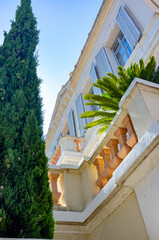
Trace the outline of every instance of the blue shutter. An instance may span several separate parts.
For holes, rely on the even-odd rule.
[[[98,79],[95,67],[94,63],[92,61],[91,69],[90,70],[90,74],[92,83],[96,83],[97,78]],[[93,91],[95,95],[101,95],[101,89],[97,88],[93,86]]]
[[[129,16],[125,10],[121,5],[117,15],[116,20],[120,28],[128,42],[132,49],[134,49],[139,39],[140,35],[140,33],[138,29]]]
[[[80,137],[83,137],[86,131],[84,128],[85,125],[87,124],[86,119],[87,118],[80,118],[79,115],[85,111],[83,101],[82,94],[80,93],[75,102],[78,119],[78,123],[80,132]]]
[[[73,110],[71,109],[69,113],[68,118],[69,132],[70,136],[76,136],[75,126],[74,119]]]
[[[59,142],[62,136],[62,135],[61,131],[57,138],[57,146]]]
[[[99,77],[100,78],[106,76],[107,71],[108,72],[112,72],[112,69],[106,53],[104,47],[102,47],[100,51],[98,53],[95,58],[96,60],[97,65],[97,69]]]
[[[52,150],[52,154],[54,154],[56,149],[56,148],[55,144]]]

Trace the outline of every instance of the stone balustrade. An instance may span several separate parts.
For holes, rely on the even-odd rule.
[[[92,164],[96,167],[97,173],[97,178],[95,182],[100,191],[111,178],[114,171],[120,164],[123,160],[126,157],[137,142],[137,136],[134,129],[131,119],[129,115],[126,115],[122,122],[122,126],[124,125],[125,127],[118,127],[114,133],[113,138],[109,139],[109,140],[103,148],[101,152],[97,155],[93,163]],[[61,205],[59,202],[61,195],[58,190],[57,183],[59,175],[60,174],[56,174],[52,173],[49,176],[52,190],[53,192],[54,205]],[[76,139],[74,139],[75,146],[74,151],[80,152],[82,151],[80,143],[80,140]],[[59,158],[61,155],[61,148],[59,145],[59,147],[55,153],[54,158]],[[51,164],[55,164],[55,160],[54,162]],[[61,145],[62,147],[62,143],[61,141]]]
[[[58,164],[62,162],[65,163],[65,159],[62,158],[66,158],[68,157],[63,155],[66,155],[64,154],[70,152],[74,153],[73,152],[77,153],[77,159],[80,152],[81,154],[83,147],[84,149],[84,140],[81,138],[73,137],[69,136],[65,136],[63,137],[62,137],[52,157],[51,158],[50,164],[54,165]],[[69,157],[69,154],[68,155]]]
[[[82,150],[80,140],[75,139],[74,141],[75,145],[75,150],[78,152],[82,152]]]
[[[59,145],[56,150],[53,156],[51,163],[52,164],[54,165],[57,164],[58,161],[61,155],[61,146]]]
[[[97,186],[101,189],[108,181],[112,176],[113,172],[119,165],[123,160],[129,153],[135,145],[137,142],[137,138],[131,119],[129,115],[126,115],[122,122],[125,127],[127,128],[119,127],[118,127],[114,134],[115,139],[111,138],[106,145],[107,149],[105,148],[104,147],[100,153],[101,158],[97,157],[93,164],[97,167],[98,178],[96,182]],[[129,128],[129,133],[128,131]]]
[[[127,130],[127,134],[128,136],[126,142],[127,146],[131,147],[132,148],[134,147],[137,142],[138,141],[137,136],[134,129],[131,119],[129,115],[128,115],[123,119],[122,123],[125,127]]]
[[[53,195],[54,205],[61,205],[58,203],[61,195],[62,194],[58,192],[57,183],[59,175],[60,174],[49,173],[49,178],[51,186],[51,188]]]
[[[112,174],[114,170],[115,169],[110,167],[111,158],[111,154],[110,149],[107,149],[103,148],[103,149],[100,154],[100,155],[103,159],[104,165],[104,169],[102,173],[102,176],[107,179],[107,182],[112,176]]]
[[[96,158],[96,159],[93,164],[96,166],[98,174],[98,179],[96,180],[96,184],[101,190],[105,184],[106,184],[107,180],[106,178],[102,176],[102,174],[104,170],[104,163],[102,158]]]
[[[60,148],[58,148],[54,155],[54,161],[49,165],[50,181],[52,188],[54,201],[54,205],[60,206],[65,206],[67,211],[83,211],[87,206],[96,196],[109,182],[113,176],[114,172],[124,160],[133,150],[135,146],[156,119],[159,119],[159,113],[155,109],[156,98],[159,101],[159,90],[158,85],[148,83],[145,81],[136,79],[131,85],[123,97],[119,105],[120,109],[105,133],[101,135],[97,135],[95,131],[88,131],[86,138],[62,137],[59,143]]]

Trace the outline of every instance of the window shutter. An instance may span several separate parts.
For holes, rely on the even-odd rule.
[[[52,150],[52,154],[54,154],[56,149],[56,148],[55,144]]]
[[[140,33],[138,29],[129,16],[125,10],[121,5],[117,15],[116,20],[120,28],[128,42],[132,49],[134,49],[136,44],[137,44],[138,41],[140,36]]]
[[[85,125],[87,124],[86,119],[87,118],[80,118],[79,115],[85,111],[82,97],[82,94],[80,93],[75,102],[76,108],[78,119],[79,128],[80,132],[80,137],[83,137],[86,131],[84,128]]]
[[[97,69],[99,77],[100,78],[106,76],[106,72],[112,72],[112,68],[111,67],[107,56],[105,50],[103,46],[100,51],[98,53],[95,58],[96,60],[97,65]]]
[[[93,62],[92,63],[90,71],[90,74],[92,83],[96,83],[96,81],[98,78],[96,72],[95,66]],[[93,86],[93,91],[95,95],[101,95],[101,89],[97,88]]]
[[[61,131],[57,138],[57,146],[59,142],[62,136],[62,135]]]
[[[73,110],[71,109],[69,113],[68,118],[69,132],[70,136],[76,136],[75,126],[74,119]]]

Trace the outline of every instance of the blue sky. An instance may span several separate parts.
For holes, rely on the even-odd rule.
[[[69,74],[74,68],[80,55],[82,49],[96,17],[103,0],[82,0],[78,1],[74,0],[32,0],[33,11],[38,20],[38,28],[40,31],[40,41],[37,49],[39,53],[39,65],[37,71],[39,77],[43,79],[43,82],[41,86],[41,94],[43,99],[44,123],[44,134],[46,134],[48,129],[57,95],[62,85],[64,85],[69,78]],[[20,0],[0,0],[0,44],[3,44],[3,31],[9,31],[10,27],[10,20],[14,19],[17,6],[20,4]]]

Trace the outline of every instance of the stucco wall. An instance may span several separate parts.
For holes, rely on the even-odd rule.
[[[73,208],[74,211],[82,211],[83,209],[84,204],[82,188],[81,181],[81,175],[77,174],[71,174],[66,172],[64,173],[65,191],[65,195],[67,208],[70,212]]]
[[[142,216],[141,215],[140,211],[135,194],[133,193],[118,207],[108,218],[89,235],[88,240],[141,240],[145,240],[149,239],[146,231]]]
[[[139,204],[144,220],[147,230],[148,234],[150,239],[154,240],[158,240],[159,238],[159,206],[158,208],[159,198],[158,184],[159,182],[159,165],[151,171],[147,176],[147,177],[142,180],[136,187],[135,190]]]
[[[88,240],[87,235],[82,234],[78,235],[80,234],[74,234],[70,233],[70,234],[65,235],[67,234],[57,234],[55,235],[55,239],[53,240],[59,240],[57,239],[63,240],[61,239],[68,240]]]
[[[125,6],[126,4],[127,13],[128,11],[129,15],[132,19],[139,29],[141,33],[146,29],[154,14],[153,12],[146,4],[143,0],[123,0],[122,2]],[[141,11],[142,8],[142,13]]]

